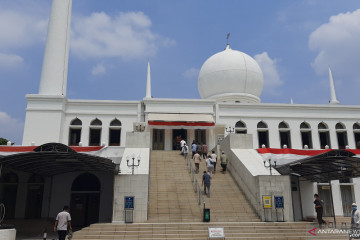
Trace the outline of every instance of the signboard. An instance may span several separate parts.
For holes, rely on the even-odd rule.
[[[209,235],[209,239],[214,238],[225,238],[224,229],[223,227],[209,227],[208,230]]]
[[[330,186],[322,186],[322,189],[325,190],[330,190]]]
[[[264,209],[272,208],[271,196],[265,196],[267,195],[263,196],[263,205]]]
[[[276,209],[283,209],[284,207],[284,200],[283,196],[274,196],[275,206]]]
[[[125,197],[125,201],[124,208],[125,210],[134,209],[134,197],[132,196],[127,196]]]

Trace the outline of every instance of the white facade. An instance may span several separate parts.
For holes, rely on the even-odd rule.
[[[68,28],[71,12],[71,0],[54,0],[39,94],[26,95],[28,102],[23,140],[23,146],[46,144],[53,141],[67,145],[96,146],[111,146],[100,152],[101,156],[115,160],[118,164],[124,153],[127,132],[144,131],[148,133],[150,149],[173,150],[176,136],[181,129],[188,143],[195,141],[206,141],[210,151],[230,132],[252,135],[252,150],[264,147],[270,148],[317,149],[359,148],[360,135],[360,106],[349,106],[337,105],[335,90],[331,79],[331,88],[332,104],[327,105],[295,104],[281,104],[261,103],[260,96],[263,86],[263,79],[261,70],[253,59],[246,54],[233,50],[228,46],[226,50],[209,58],[205,63],[199,75],[199,92],[203,99],[169,99],[151,98],[150,64],[148,68],[146,95],[143,100],[135,101],[73,100],[66,97],[66,89],[68,50]],[[153,125],[149,124],[149,114],[201,114],[212,117],[214,125],[204,127],[199,125],[177,125],[165,124]],[[302,200],[292,199],[302,206],[302,217],[315,216],[312,201],[313,194],[319,190],[317,183],[301,182],[298,186]],[[348,183],[332,182],[336,215],[344,215],[341,186],[351,186],[352,200],[360,202],[359,179],[353,179]],[[63,59],[57,58],[57,46],[61,46]],[[59,69],[53,69],[60,61],[65,64]],[[121,183],[116,181],[115,185],[122,194]],[[56,18],[59,14],[63,17],[65,12],[69,18]],[[198,133],[199,128],[203,137],[199,140]],[[144,130],[136,128],[140,126],[145,126]],[[59,34],[65,38],[58,39]],[[61,71],[66,75],[58,75]]]

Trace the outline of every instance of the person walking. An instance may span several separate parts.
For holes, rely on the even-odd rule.
[[[193,159],[195,163],[195,173],[198,173],[199,171],[199,165],[201,161],[201,157],[199,153],[197,152],[196,152],[193,157]]]
[[[202,155],[204,159],[207,157],[208,153],[208,146],[204,143],[202,146]]]
[[[192,150],[192,157],[194,157],[194,154],[195,156],[197,146],[195,141],[194,140],[191,146]]]
[[[216,156],[215,151],[212,151],[211,158],[211,160],[214,166],[214,175],[216,171],[217,158],[217,154]]]
[[[323,224],[327,225],[326,221],[324,221],[322,217],[323,215],[323,201],[320,199],[318,194],[314,194],[315,201],[314,202],[315,206],[315,210],[317,214],[317,219],[319,224],[319,228],[322,228]]]
[[[186,146],[186,142],[183,138],[180,142],[180,150],[182,154],[183,152],[183,148],[185,144]]]
[[[202,186],[204,186],[204,194],[206,194],[210,199],[210,189],[211,179],[211,175],[205,171],[202,173],[204,173],[202,179]]]
[[[71,229],[72,231],[71,221],[71,217],[69,213],[69,207],[65,205],[62,212],[58,213],[58,215],[57,215],[54,227],[54,232],[58,232],[58,234],[59,240],[65,240],[67,233],[68,227],[70,231]]]
[[[359,228],[360,220],[360,211],[358,210],[357,209],[357,205],[358,204],[354,203],[352,205],[351,223],[351,230],[349,235],[349,239],[351,240],[352,238],[352,234],[357,234],[360,232],[356,232],[360,230]]]
[[[214,167],[211,157],[211,156],[210,154],[206,160],[206,164],[207,170],[210,175],[211,176],[214,171]]]
[[[189,151],[189,149],[186,143],[185,142],[182,148],[182,152],[184,156],[185,160],[186,159]]]
[[[222,173],[225,174],[226,174],[226,172],[228,161],[227,155],[223,152],[225,151],[222,151],[222,153],[220,157],[220,160],[222,169]]]

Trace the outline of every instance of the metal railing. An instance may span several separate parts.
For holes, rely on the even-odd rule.
[[[193,165],[192,161],[192,157],[191,159],[188,153],[185,157],[185,159],[187,166],[189,170],[189,172],[195,193],[197,193],[198,197],[198,205],[202,205],[200,204],[203,203],[203,207],[205,210],[205,203],[206,205],[204,198],[203,193],[202,195],[201,187],[197,179],[196,174]]]

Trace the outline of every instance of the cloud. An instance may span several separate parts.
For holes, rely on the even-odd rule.
[[[156,34],[151,31],[151,19],[142,12],[121,12],[114,16],[111,16],[103,12],[94,13],[89,16],[74,17],[71,44],[71,48],[74,54],[82,58],[97,58],[120,57],[124,59],[132,59],[142,57],[146,57],[155,55],[159,47],[164,46],[170,46],[175,44],[174,40]]]
[[[106,69],[103,63],[101,63],[97,64],[94,68],[93,66],[92,72],[91,70],[92,75],[97,75],[104,74],[106,73]]]
[[[327,74],[329,64],[337,75],[350,80],[355,80],[354,76],[358,77],[360,74],[360,68],[357,66],[360,61],[360,27],[360,9],[357,10],[352,12],[341,13],[335,16],[331,16],[328,22],[320,26],[311,33],[309,37],[309,48],[318,53],[312,64],[312,66],[318,75],[323,75]]]
[[[0,69],[4,69],[15,68],[22,65],[21,64],[24,62],[24,59],[21,57],[17,55],[11,54],[5,54],[0,52]]]
[[[16,145],[21,145],[22,136],[24,127],[24,123],[12,117],[5,112],[0,112],[0,137],[5,138],[11,141],[16,143]]]
[[[260,67],[263,73],[264,79],[264,93],[266,93],[272,95],[276,95],[277,93],[276,88],[282,85],[284,83],[283,82],[280,78],[276,64],[277,64],[277,60],[275,59],[271,59],[268,54],[267,52],[263,52],[263,53],[255,55],[254,58],[256,60]]]
[[[183,73],[183,76],[189,79],[197,78],[199,74],[200,70],[196,68],[193,67],[187,70]]]
[[[22,11],[10,10],[6,9],[4,10],[0,10],[0,50],[18,49],[30,46],[37,43],[45,41],[48,22],[47,19],[27,11],[20,12]]]

